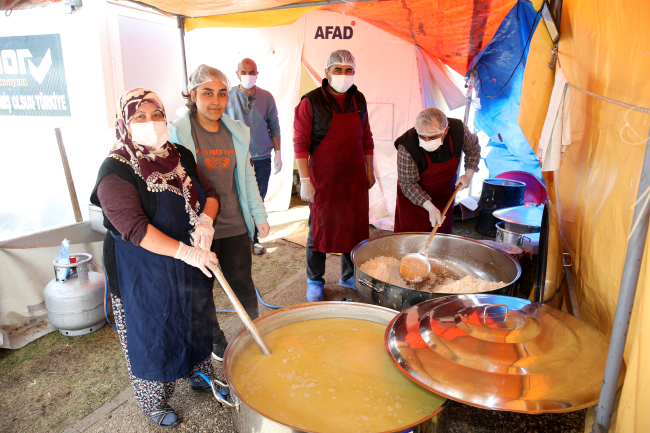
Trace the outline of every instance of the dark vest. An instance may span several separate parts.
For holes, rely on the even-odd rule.
[[[146,183],[143,179],[134,172],[130,165],[111,157],[106,157],[99,170],[95,186],[91,194],[90,199],[91,203],[101,208],[101,204],[97,192],[99,184],[104,177],[110,174],[116,174],[120,177],[133,185],[137,188],[144,213],[147,218],[151,221],[155,217],[157,210],[157,201],[156,192],[148,191]],[[104,268],[106,272],[110,290],[112,294],[119,298],[120,294],[117,273],[117,268],[115,254],[115,241],[110,233],[111,231],[119,236],[121,234],[104,215],[103,220],[103,224],[107,229],[103,246],[103,260]],[[180,161],[187,174],[196,179],[198,178],[196,167],[196,163],[191,152],[183,146],[175,144],[181,156]]]
[[[433,152],[428,152],[419,146],[419,142],[418,135],[414,128],[410,129],[396,140],[394,144],[396,149],[402,144],[409,153],[417,165],[420,174],[424,172],[428,167],[428,162],[425,156],[427,152],[432,163],[440,163],[445,162],[451,159],[452,155],[449,143],[449,136],[453,141],[453,156],[460,158],[464,141],[464,127],[463,122],[457,119],[448,118],[449,126],[449,130],[441,146]]]
[[[311,144],[309,154],[312,154],[324,139],[330,127],[333,116],[332,107],[337,114],[342,114],[339,104],[333,96],[326,89],[329,84],[326,78],[322,80],[322,87],[313,90],[304,95],[301,99],[307,98],[310,104],[312,112],[312,123]],[[356,100],[357,109],[362,121],[364,125],[367,114],[367,104],[364,95],[358,91],[356,86],[352,85],[346,93],[346,98],[344,102],[344,109],[343,113],[354,113],[354,103],[352,97]]]

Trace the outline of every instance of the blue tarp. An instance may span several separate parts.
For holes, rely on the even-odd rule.
[[[529,41],[541,18],[529,0],[522,0],[517,3],[504,19],[492,40],[473,60],[470,69],[476,68],[481,84],[477,85],[481,106],[475,113],[475,128],[483,131],[491,138],[488,146],[492,147],[485,160],[491,178],[506,171],[520,170],[531,173],[541,178],[541,167],[531,147],[520,128],[518,122],[523,77],[528,53]]]

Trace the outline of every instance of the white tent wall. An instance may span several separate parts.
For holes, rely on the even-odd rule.
[[[433,58],[417,46],[417,58],[423,104],[423,108],[437,108],[443,112],[449,117],[464,120],[466,96],[461,90],[464,79],[461,75],[450,69],[439,60]],[[459,192],[456,196],[456,203],[467,197],[478,193],[482,187],[482,182],[489,174],[484,159],[490,149],[486,148],[487,140],[483,139],[481,143],[481,159],[478,172],[472,179],[470,187]],[[469,129],[473,131],[474,116],[475,112],[474,105],[480,102],[475,98],[471,106],[467,124]],[[461,159],[459,174],[464,173],[464,153]]]
[[[302,50],[305,21],[304,17],[290,25],[265,28],[204,28],[191,31],[186,36],[186,50],[188,74],[202,63],[217,68],[227,75],[231,85],[238,85],[239,81],[236,75],[237,65],[242,58],[251,58],[257,63],[259,74],[257,85],[271,93],[276,101],[280,121],[282,158],[284,167],[280,173],[271,175],[265,202],[266,211],[288,210],[291,194],[293,175],[293,118],[294,108],[299,101],[300,78],[301,74],[300,59]]]
[[[0,166],[4,175],[18,179],[11,187],[0,190],[0,240],[75,222],[54,130],[60,127],[83,218],[88,219],[87,206],[99,167],[115,139],[114,126],[116,100],[128,85],[160,87],[165,105],[171,107],[171,119],[175,118],[175,108],[183,104],[179,93],[183,88],[180,47],[180,37],[175,20],[163,16],[98,1],[89,2],[73,15],[63,14],[57,6],[28,10],[15,11],[0,25],[0,37],[56,34],[60,35],[70,111],[70,117],[20,116],[0,116],[0,125],[4,153]],[[167,42],[173,43],[173,57],[160,58],[171,53],[164,49],[152,55],[154,41],[142,39],[134,30],[133,22],[137,22],[151,33],[153,27],[159,40],[162,29]],[[141,61],[145,64],[138,80],[136,50],[148,56]],[[145,67],[157,67],[156,80],[146,79],[155,73]],[[33,58],[34,63],[38,65],[42,58]],[[172,83],[162,89],[162,82]],[[120,29],[125,35],[120,42]]]
[[[43,293],[45,286],[53,277],[52,261],[57,255],[61,241],[65,238],[71,240],[70,253],[91,253],[95,261],[101,264],[103,237],[91,231],[89,221],[75,224],[67,186],[54,132],[55,127],[61,128],[72,175],[83,217],[88,220],[87,204],[100,166],[115,138],[114,126],[116,100],[126,87],[138,84],[137,51],[148,44],[150,52],[155,41],[145,40],[120,23],[139,21],[150,33],[163,31],[168,42],[177,42],[174,57],[162,58],[169,53],[152,57],[147,52],[147,66],[158,67],[157,82],[146,82],[139,85],[155,87],[165,75],[172,84],[160,93],[179,96],[183,85],[180,52],[180,34],[173,19],[159,14],[99,1],[87,3],[73,15],[62,14],[57,6],[14,12],[7,18],[3,17],[0,37],[52,34],[60,35],[71,117],[0,116],[3,157],[0,164],[4,179],[11,182],[11,186],[0,191],[0,348],[17,348],[53,329],[42,322],[30,323],[43,317],[43,309],[35,317],[34,312],[44,300]],[[172,106],[171,119],[175,118],[173,104],[182,105],[183,101],[178,96],[175,101],[162,100],[166,106]],[[145,77],[152,72],[144,70],[140,73]],[[37,66],[42,58],[32,58]],[[125,68],[123,72],[123,49]]]
[[[185,78],[183,72],[180,30],[175,19],[149,14],[138,14],[137,17],[123,15],[128,9],[115,6],[111,8],[116,12],[119,35],[119,52],[121,59],[121,78],[119,95],[129,89],[141,87],[153,90],[163,102],[168,122],[177,118],[176,111],[185,104],[185,100],[182,96],[185,86]]]
[[[98,167],[107,152],[114,133],[108,122],[108,115],[104,84],[100,36],[98,23],[104,23],[103,7],[90,1],[81,11],[72,15],[63,14],[55,7],[13,12],[11,16],[3,19],[0,28],[0,37],[12,36],[60,34],[69,104],[71,113],[70,117],[0,116],[3,157],[0,161],[0,168],[5,179],[12,179],[11,188],[0,189],[0,239],[13,237],[27,232],[75,222],[54,130],[57,126],[61,129],[75,186],[84,217],[88,216],[85,207],[93,187]],[[42,58],[33,58],[34,64],[40,64]]]
[[[305,43],[302,58],[306,68],[319,83],[325,76],[326,60],[331,52],[338,49],[348,49],[356,58],[355,84],[364,95],[368,103],[369,119],[374,141],[374,165],[377,182],[370,192],[370,222],[379,228],[393,231],[397,184],[397,153],[393,142],[413,125],[415,118],[422,107],[422,101],[415,46],[368,23],[333,12],[313,11],[306,14]],[[352,36],[348,39],[338,38],[337,28],[345,36]]]
[[[54,6],[46,8],[13,12],[9,18],[3,17],[0,37],[56,34],[60,35],[69,107],[72,114],[68,117],[30,116],[0,116],[3,157],[0,161],[3,180],[10,186],[0,189],[0,226],[6,228],[0,232],[0,239],[11,239],[0,243],[0,326],[3,332],[1,347],[17,348],[52,328],[45,326],[38,329],[40,322],[34,324],[34,332],[23,332],[16,336],[12,331],[39,317],[34,317],[34,306],[42,303],[45,285],[53,278],[52,261],[58,253],[58,246],[65,236],[71,241],[71,253],[88,252],[101,262],[101,237],[89,231],[89,222],[75,224],[72,207],[55,135],[54,128],[61,128],[72,175],[84,218],[88,217],[86,207],[96,178],[97,170],[113,140],[114,131],[110,122],[109,105],[104,77],[106,63],[102,55],[108,42],[101,30],[107,28],[105,10],[107,5],[102,2],[90,2],[77,13],[67,16]],[[43,231],[39,234],[23,237],[15,237],[30,231]],[[42,64],[42,58],[32,58],[36,65]],[[43,230],[54,226],[60,227],[50,230]]]

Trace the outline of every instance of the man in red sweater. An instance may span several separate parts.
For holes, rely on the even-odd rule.
[[[373,156],[374,145],[369,125],[366,99],[353,83],[356,64],[353,56],[348,50],[338,50],[331,53],[328,59],[322,86],[304,95],[295,110],[294,129],[294,146],[295,156],[301,179],[301,197],[310,204],[309,232],[306,251],[308,284],[307,298],[310,302],[323,301],[323,294],[326,253],[341,253],[341,286],[355,289],[354,270],[350,254],[355,245],[369,237],[369,203],[368,190],[374,185]]]

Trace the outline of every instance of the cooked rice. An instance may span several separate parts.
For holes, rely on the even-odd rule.
[[[423,291],[454,294],[463,293],[475,293],[492,291],[506,284],[502,282],[492,282],[477,278],[468,275],[461,279],[459,275],[450,270],[439,267],[431,272],[425,281],[417,283],[409,283],[401,276],[399,271],[400,265],[400,260],[392,257],[379,256],[361,265],[360,269],[368,275],[379,280],[392,285]]]
[[[462,293],[464,294],[469,293],[477,293],[491,291],[500,288],[506,284],[503,282],[492,282],[477,278],[468,275],[461,279],[444,285],[438,288],[434,292],[441,293],[457,294]]]

